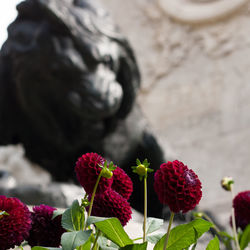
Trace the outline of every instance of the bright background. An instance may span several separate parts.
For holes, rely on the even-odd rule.
[[[3,43],[7,38],[7,28],[10,23],[14,20],[17,14],[16,7],[16,5],[22,0],[4,0],[6,1],[1,1],[0,8],[0,47],[1,47]]]

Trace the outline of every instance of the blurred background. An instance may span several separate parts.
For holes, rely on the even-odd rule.
[[[205,1],[201,0],[176,0],[172,7],[171,1],[135,0],[101,0],[102,4],[111,14],[115,22],[130,42],[135,53],[142,77],[142,86],[138,96],[139,104],[162,144],[166,154],[182,161],[196,172],[200,178],[203,185],[203,197],[199,206],[200,210],[207,210],[214,211],[221,223],[228,223],[231,204],[230,193],[226,193],[220,186],[220,180],[226,176],[232,176],[235,181],[235,193],[249,189],[250,167],[250,24],[250,1],[242,1],[226,0],[226,7],[224,0]],[[21,1],[13,0],[1,1],[0,16],[0,46],[7,39],[6,27],[14,20],[16,14],[15,5]]]

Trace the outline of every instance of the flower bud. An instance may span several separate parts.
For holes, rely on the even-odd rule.
[[[90,203],[87,198],[86,199],[82,199],[81,203],[81,207],[85,207],[89,206]]]
[[[113,174],[113,173],[110,169],[106,168],[103,168],[101,172],[101,176],[107,179],[108,179],[112,178]]]
[[[142,177],[147,178],[147,173],[150,173],[154,171],[153,169],[149,168],[150,163],[149,163],[146,158],[141,164],[141,162],[138,158],[136,161],[137,166],[132,166],[133,172],[139,175],[140,180],[141,180],[144,178]]]
[[[200,212],[196,212],[192,214],[197,218],[202,218],[204,215],[204,213]]]
[[[141,164],[138,166],[137,167],[135,170],[136,173],[140,176],[145,176],[145,175],[147,171],[146,167],[142,164]]]
[[[227,191],[231,191],[231,186],[234,182],[233,178],[231,177],[225,177],[221,180],[221,184],[222,188],[226,190]]]

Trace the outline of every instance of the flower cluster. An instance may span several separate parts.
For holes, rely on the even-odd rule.
[[[52,219],[54,210],[56,210],[55,208],[45,205],[41,204],[43,205],[33,207],[33,211],[31,215],[32,221],[32,227],[30,231],[30,234],[27,240],[30,246],[42,246],[59,247],[61,239],[61,235],[65,232],[61,225],[61,215],[56,216],[54,219]]]
[[[106,178],[102,176],[99,182],[98,186],[94,200],[92,211],[92,215],[106,217],[117,217],[120,221],[123,226],[127,224],[127,223],[131,218],[132,211],[129,202],[127,201],[131,195],[133,190],[133,184],[131,180],[127,174],[120,168],[116,166],[115,170],[113,172],[110,176],[110,178]],[[89,201],[90,199],[95,185],[105,163],[105,159],[101,156],[96,153],[86,153],[80,157],[76,163],[75,170],[77,178],[79,182],[89,196]]]
[[[24,204],[17,198],[8,198],[4,196],[0,196],[0,208],[1,212],[5,212],[6,213],[0,216],[0,250],[4,250],[15,247],[15,245],[20,245],[22,241],[28,237],[31,226],[31,216],[28,207]]]
[[[77,178],[82,187],[83,187],[87,194],[92,194],[95,185],[98,177],[101,171],[100,165],[104,165],[105,161],[105,159],[96,153],[86,153],[80,157],[76,163],[75,170]],[[111,187],[113,180],[112,178],[109,179],[105,178],[101,178],[99,184],[98,183],[97,193],[102,193],[104,192]]]
[[[199,202],[201,198],[202,194],[201,187],[201,183],[196,174],[190,169],[181,162],[176,160],[172,162],[163,163],[160,167],[156,172],[154,178],[154,188],[156,192],[161,203],[168,205],[171,211],[175,213],[181,212],[185,213],[195,208],[195,207]]]
[[[82,213],[86,210],[91,214],[95,216],[106,217],[115,217],[119,219],[122,226],[125,226],[131,218],[132,211],[128,200],[132,194],[133,188],[132,182],[128,175],[120,168],[116,166],[111,162],[108,164],[106,160],[96,153],[88,153],[81,156],[78,160],[75,167],[77,178],[85,190],[88,196],[84,198],[80,206],[78,202],[74,201],[71,210],[66,210],[67,217],[54,211],[57,209],[46,205],[34,206],[32,211],[29,211],[28,207],[17,198],[10,198],[0,195],[0,250],[4,250],[18,246],[25,240],[31,247],[36,246],[50,247],[49,249],[68,246],[68,238],[62,237],[66,230],[72,231],[65,224],[65,220],[68,216],[67,212],[70,211],[70,216],[74,215],[77,220],[73,219],[74,230],[78,230],[79,224],[84,231],[87,227],[87,224]],[[171,215],[168,229],[164,244],[164,250],[167,246],[171,226],[174,217],[174,213],[180,212],[185,213],[195,208],[202,196],[201,183],[194,171],[190,169],[180,161],[176,160],[172,162],[163,163],[154,175],[154,188],[161,203],[168,205],[171,211]],[[233,219],[234,234],[234,238],[236,245],[242,245],[241,241],[244,237],[237,238],[237,232],[235,225],[243,231],[243,235],[247,231],[246,227],[250,224],[250,190],[238,193],[233,200],[233,204],[236,224]],[[153,171],[146,160],[142,163],[137,158],[137,166],[132,167],[133,171],[146,181],[148,173]],[[231,177],[225,177],[221,182],[222,187],[228,191],[233,191],[232,186],[234,182]],[[98,234],[92,232],[91,236],[93,244],[93,250],[97,243]],[[143,229],[143,240],[146,240],[146,220],[145,218]],[[210,219],[203,213],[196,213],[198,218],[204,217]],[[75,235],[68,232],[67,237]],[[220,230],[214,226],[216,231]],[[231,218],[231,227],[232,225],[232,216]],[[64,225],[66,229],[61,226]]]
[[[116,168],[113,172],[113,182],[111,188],[118,193],[127,200],[129,199],[133,191],[133,184],[130,178],[125,172],[124,170],[118,167],[116,167]]]
[[[233,200],[233,206],[235,210],[235,214],[236,226],[244,230],[247,225],[250,224],[250,190],[246,191],[244,191],[237,194]]]
[[[0,209],[1,213],[0,218],[0,250],[4,250],[18,246],[25,240],[29,243],[30,246],[44,246],[59,247],[62,233],[66,231],[61,227],[61,217],[60,215],[53,219],[52,219],[54,208],[44,205],[37,206],[33,208],[33,212],[30,212],[27,206],[18,199],[12,197],[8,198],[4,196],[0,196]]]
[[[92,215],[96,216],[105,217],[114,217],[118,218],[124,227],[131,218],[131,208],[127,200],[115,191],[111,189],[110,189],[108,190],[102,194],[97,194],[95,197],[94,203],[92,211]],[[90,199],[92,197],[89,197],[89,201]]]

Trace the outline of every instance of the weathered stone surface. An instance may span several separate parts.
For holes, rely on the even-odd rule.
[[[3,44],[0,54],[0,145],[22,143],[28,158],[48,170],[56,180],[62,180],[75,179],[74,170],[74,165],[78,157],[83,153],[93,151],[101,154],[130,172],[130,166],[134,164],[136,157],[148,158],[153,168],[158,168],[165,158],[158,141],[143,117],[139,107],[135,102],[140,83],[140,74],[133,53],[128,42],[117,29],[106,12],[92,1],[82,0],[64,0],[60,1],[52,0],[27,0],[17,5],[18,17],[8,28],[8,40]],[[140,187],[137,190],[137,176],[130,175],[135,182],[135,190],[131,203],[138,209],[142,209]],[[156,215],[160,213],[161,206],[153,193],[152,178],[149,182],[149,193],[153,195],[152,214]]]
[[[15,187],[19,185],[41,185],[45,186],[51,183],[51,175],[45,170],[36,164],[29,161],[25,156],[25,151],[21,144],[17,145],[1,146],[0,149],[0,173],[2,173],[0,180],[0,187],[11,188]]]
[[[0,147],[0,194],[10,197],[16,197],[27,204],[33,205],[46,204],[52,206],[65,208],[71,205],[73,200],[84,196],[85,193],[82,187],[71,183],[53,182],[51,176],[48,172],[37,165],[30,162],[25,156],[23,147],[20,145],[12,146]]]
[[[67,208],[71,205],[74,199],[80,198],[84,198],[84,190],[80,187],[73,184],[53,182],[46,186],[42,185],[19,185],[15,187],[11,188],[0,187],[0,191],[1,195],[4,195],[8,197],[16,197],[26,204],[33,205],[37,205],[44,204],[55,207]]]

